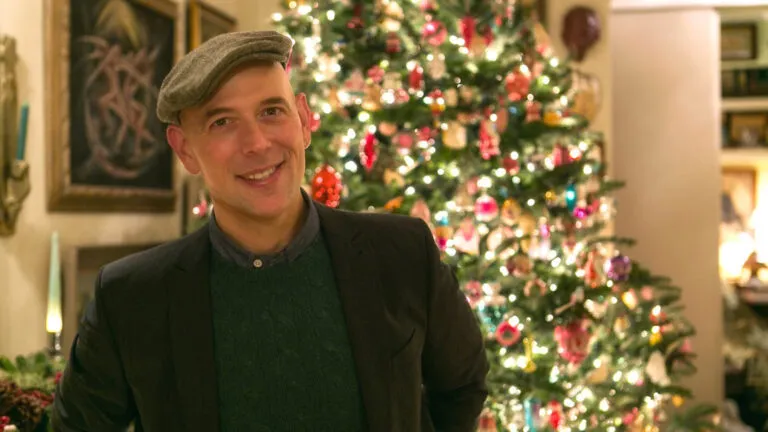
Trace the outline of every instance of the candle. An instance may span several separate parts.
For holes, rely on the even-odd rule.
[[[50,262],[48,292],[48,306],[46,320],[46,330],[50,333],[60,333],[62,329],[61,296],[61,287],[58,232],[54,232],[51,239]]]
[[[20,123],[17,140],[17,154],[16,156],[17,160],[24,160],[26,139],[28,118],[29,107],[26,103],[22,105]]]

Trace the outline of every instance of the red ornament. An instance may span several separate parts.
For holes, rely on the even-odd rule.
[[[528,101],[526,104],[526,122],[536,121],[541,119],[541,103],[536,101]]]
[[[341,195],[343,188],[341,176],[330,165],[326,164],[317,169],[311,182],[311,191],[313,199],[329,207],[334,208],[340,204]]]
[[[555,401],[551,401],[549,404],[550,413],[549,418],[549,423],[553,430],[558,430],[558,429],[562,423],[563,417],[562,406],[559,402]]]
[[[555,328],[554,335],[559,345],[558,352],[562,358],[573,364],[579,364],[585,359],[588,353],[588,347],[591,336],[586,327],[586,320],[576,320],[564,326],[558,326]]]
[[[489,222],[499,215],[499,206],[495,199],[488,195],[484,194],[476,200],[474,207],[475,217],[478,221],[485,222]]]
[[[587,256],[587,260],[584,267],[584,279],[587,284],[591,287],[597,287],[599,280],[599,273],[597,267],[597,261],[596,259],[597,251],[593,249],[588,252]]]
[[[505,156],[502,161],[504,169],[508,172],[509,175],[515,175],[519,172],[520,168],[518,160],[513,159],[509,156]]]
[[[0,426],[6,426],[10,425],[10,418],[7,416],[0,416]]]
[[[480,126],[479,135],[479,147],[482,159],[488,160],[492,157],[500,154],[499,143],[499,139],[492,127],[489,121],[483,121]]]
[[[401,48],[401,42],[399,37],[396,32],[389,32],[387,36],[386,42],[386,49],[385,47],[387,53],[394,54],[400,52]]]
[[[410,89],[415,91],[423,89],[424,82],[423,77],[423,69],[420,65],[415,65],[409,74],[408,80]]]
[[[446,39],[447,35],[447,31],[445,27],[441,22],[436,20],[426,22],[422,30],[422,36],[428,44],[435,46],[439,46],[443,44]]]
[[[377,159],[378,154],[375,135],[371,133],[367,133],[361,142],[360,149],[359,153],[361,162],[367,171],[371,171],[372,168]]]
[[[465,47],[469,48],[475,33],[476,20],[471,16],[468,15],[460,20],[460,27],[464,42]]]
[[[518,70],[507,76],[505,83],[506,90],[510,101],[515,102],[519,101],[525,98],[529,94],[531,80],[530,75]]]
[[[356,3],[353,8],[353,16],[347,24],[347,28],[354,30],[361,30],[365,27],[361,17],[362,15],[362,3]]]
[[[520,330],[516,327],[512,325],[509,321],[506,320],[497,327],[495,335],[497,340],[499,344],[503,346],[508,347],[516,343],[520,339],[521,335]]]
[[[555,166],[560,166],[572,162],[572,158],[570,157],[570,153],[567,147],[566,147],[561,144],[556,144],[553,153],[553,162]]]

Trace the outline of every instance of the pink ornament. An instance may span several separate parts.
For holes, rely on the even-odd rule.
[[[533,101],[526,101],[526,122],[536,121],[541,119],[541,103]]]
[[[453,245],[456,250],[465,253],[475,255],[479,253],[479,235],[471,218],[465,218],[461,223],[453,239]]]
[[[516,327],[511,324],[508,320],[505,320],[497,327],[496,332],[496,339],[499,344],[503,346],[508,347],[516,343],[520,339],[521,335],[520,330]]]
[[[483,121],[480,126],[479,135],[479,146],[481,157],[486,160],[488,160],[492,157],[500,154],[499,143],[500,141],[498,136],[494,131],[490,121]]]
[[[574,216],[575,217],[580,220],[584,220],[585,219],[589,216],[589,212],[587,208],[583,207],[576,207],[573,212]]]
[[[387,34],[386,43],[386,52],[392,54],[400,52],[401,48],[401,42],[399,37],[396,32],[391,32]]]
[[[643,286],[641,290],[641,296],[645,301],[649,301],[653,300],[654,296],[653,288],[649,286]]]
[[[474,210],[476,219],[481,222],[489,222],[498,216],[499,210],[498,204],[494,198],[486,194],[483,194],[476,200]]]
[[[558,352],[563,359],[573,364],[578,364],[582,362],[588,354],[589,343],[591,336],[586,327],[586,320],[576,320],[564,326],[556,326],[554,334],[555,338],[559,345]]]
[[[400,132],[395,135],[393,139],[398,148],[398,152],[403,155],[407,155],[410,151],[414,143],[414,137],[411,133],[405,132]]]
[[[367,76],[375,83],[379,83],[383,80],[385,73],[385,71],[378,65],[376,65],[372,67],[367,71]]]
[[[604,269],[606,276],[615,281],[626,281],[629,277],[632,267],[631,259],[623,255],[618,255],[605,262]]]
[[[479,281],[473,280],[466,283],[464,287],[464,291],[469,302],[473,307],[483,298],[482,284]]]
[[[530,76],[527,74],[517,70],[506,77],[505,85],[508,97],[511,102],[517,102],[522,100],[527,97],[530,89]]]
[[[435,46],[439,46],[443,44],[447,37],[447,31],[445,27],[441,22],[436,20],[433,20],[426,23],[425,24],[422,30],[422,36],[428,44]]]
[[[542,223],[539,228],[539,232],[542,238],[550,238],[551,234],[551,230],[550,226],[546,223]]]
[[[552,158],[553,156],[553,162],[555,166],[560,166],[572,162],[569,152],[568,148],[560,144],[556,144],[553,153]]]

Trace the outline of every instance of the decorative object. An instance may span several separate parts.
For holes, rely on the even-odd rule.
[[[24,160],[29,106],[25,104],[21,110],[21,126],[17,122],[18,116],[16,70],[16,40],[7,36],[0,36],[0,236],[9,236],[15,233],[16,225],[23,203],[31,189],[28,163]]]
[[[234,31],[237,26],[237,20],[222,11],[203,1],[197,0],[190,0],[188,6],[188,18],[189,48],[191,50],[207,40],[217,35]]]
[[[768,146],[766,138],[768,130],[768,112],[734,112],[725,114],[726,141],[722,145],[732,147],[749,147]]]
[[[60,260],[59,237],[58,232],[53,232],[51,239],[51,248],[50,253],[49,276],[48,301],[46,319],[46,329],[51,340],[49,348],[49,353],[53,356],[59,356],[61,352],[62,310],[61,309],[61,279]]]
[[[48,210],[53,211],[74,211],[97,212],[113,211],[148,212],[172,212],[175,204],[174,177],[174,159],[165,139],[164,126],[154,114],[159,85],[178,57],[176,38],[177,6],[171,0],[45,0],[45,27],[47,44],[46,87],[48,162]]]
[[[729,61],[736,60],[749,60],[757,58],[757,27],[755,23],[723,23],[721,26],[720,42],[721,60]]]
[[[599,17],[595,10],[589,7],[583,6],[575,6],[568,10],[563,20],[563,25],[561,38],[568,51],[570,57],[577,62],[583,61],[588,51],[600,40],[601,34],[601,26]]]
[[[102,266],[132,254],[144,251],[161,243],[155,242],[124,244],[78,245],[68,247],[62,251],[63,263],[64,287],[62,300],[63,324],[61,339],[61,345],[65,351],[69,349],[71,345],[78,328],[78,324],[83,315],[85,308],[92,298],[99,270]]]
[[[722,207],[722,215],[721,222],[725,224],[737,226],[742,231],[748,231],[750,218],[755,209],[756,201],[756,170],[751,167],[728,167],[723,169],[721,179]]]
[[[592,123],[599,112],[602,102],[602,90],[600,81],[596,75],[586,72],[574,69],[571,76],[572,84],[571,88],[573,104],[571,108],[572,112],[582,116]]]

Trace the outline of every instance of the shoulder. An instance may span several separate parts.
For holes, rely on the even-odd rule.
[[[134,286],[158,280],[164,276],[172,268],[178,263],[183,252],[206,247],[207,232],[207,226],[178,239],[170,241],[140,252],[129,255],[103,266],[100,272],[100,283],[101,287],[119,284],[126,284]]]
[[[424,239],[431,238],[431,231],[424,221],[418,218],[405,215],[386,213],[364,212],[355,212],[343,210],[330,210],[340,217],[348,227],[364,233],[367,237],[379,240],[403,242],[407,240],[421,242],[423,246]]]

